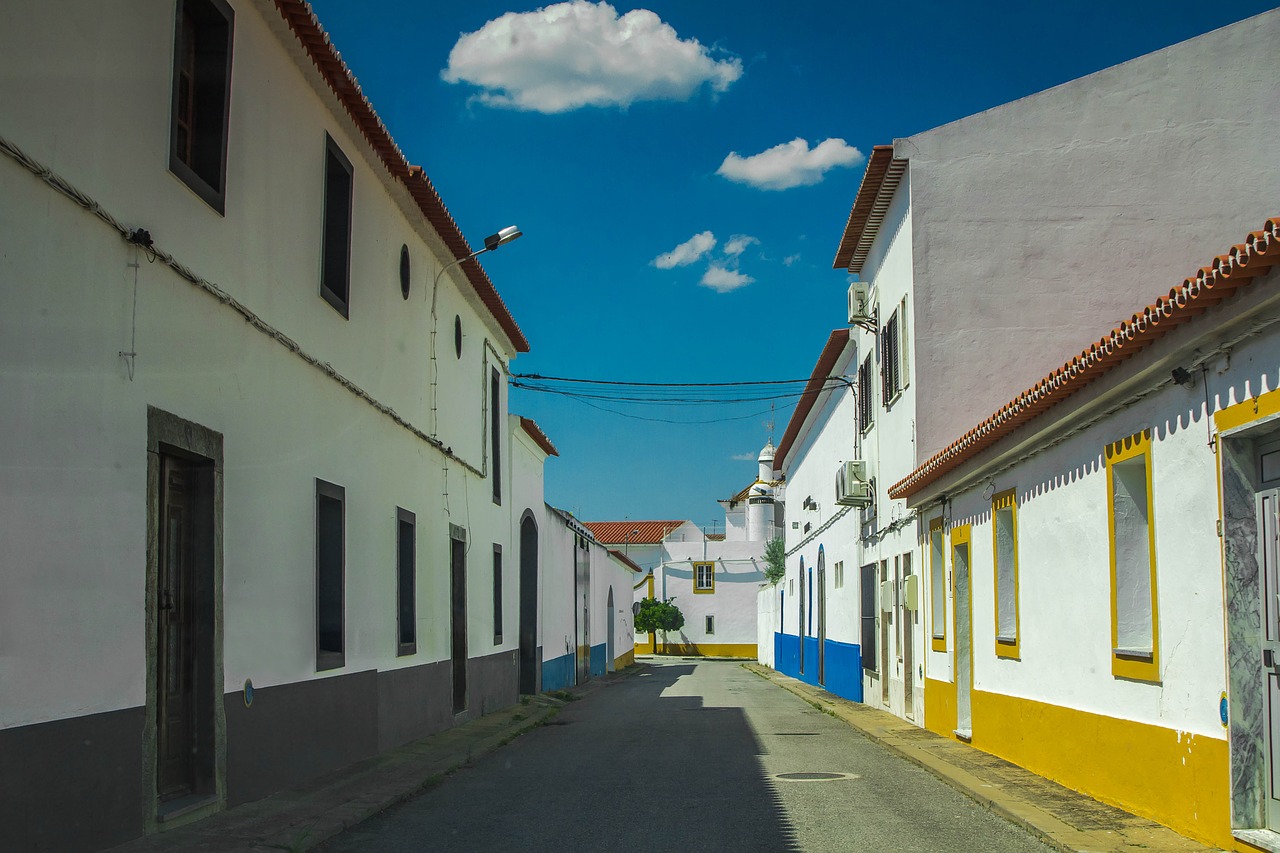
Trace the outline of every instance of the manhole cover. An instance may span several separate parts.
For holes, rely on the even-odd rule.
[[[856,779],[861,777],[853,774],[834,772],[794,772],[777,774],[774,778],[784,781],[809,782],[832,781],[846,779]]]

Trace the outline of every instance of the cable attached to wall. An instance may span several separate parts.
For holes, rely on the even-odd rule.
[[[482,478],[485,474],[460,457],[438,439],[425,432],[336,370],[333,366],[308,353],[297,343],[216,284],[205,279],[177,260],[170,254],[154,246],[149,233],[142,229],[129,229],[93,199],[28,155],[12,142],[0,135],[0,151],[17,162],[52,188],[92,214],[118,233],[125,242],[147,250],[149,260],[158,260],[178,275],[242,317],[248,324],[282,346],[407,431],[445,456]]]

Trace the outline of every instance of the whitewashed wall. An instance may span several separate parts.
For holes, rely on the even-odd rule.
[[[441,455],[176,275],[125,245],[117,235],[6,158],[0,158],[0,226],[6,236],[0,278],[11,284],[0,328],[0,395],[21,403],[0,408],[9,440],[0,455],[0,512],[6,520],[5,587],[0,678],[6,686],[0,725],[11,726],[144,704],[145,694],[146,411],[149,404],[222,433],[225,441],[224,588],[224,688],[231,692],[250,676],[259,687],[314,678],[314,480],[318,477],[346,487],[346,667],[326,674],[418,664],[448,658],[448,522],[469,528],[470,639],[472,653],[493,650],[489,595],[492,542],[510,552],[508,507],[492,504],[489,483],[450,463],[446,485]],[[224,290],[405,419],[427,430],[430,402],[425,386],[429,286],[440,259],[440,242],[410,204],[319,85],[315,70],[288,58],[299,50],[270,6],[237,8],[225,217],[217,214],[167,171],[173,20],[142,1],[114,4],[110,16],[84,1],[48,15],[41,3],[7,10],[0,40],[0,133],[90,195],[119,220],[149,230],[157,245]],[[445,335],[441,355],[458,362],[442,373],[441,436],[478,469],[487,464],[481,371],[514,355],[491,319],[446,276],[440,316],[460,314],[470,335],[459,363]],[[318,296],[325,132],[331,134],[354,164],[351,319],[345,320]],[[395,507],[418,514],[417,655],[395,658]],[[131,347],[135,261],[137,265],[136,372],[131,382],[118,352]],[[408,302],[398,292],[400,244],[410,246],[413,286]],[[70,19],[95,22],[88,29],[63,26]],[[60,69],[32,80],[29,68]]]

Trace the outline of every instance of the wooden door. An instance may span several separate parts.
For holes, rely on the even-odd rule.
[[[157,796],[163,802],[194,794],[197,744],[195,718],[195,566],[192,530],[192,508],[194,487],[193,466],[182,458],[161,456],[160,538],[156,625],[157,633]]]
[[[451,537],[451,618],[452,654],[453,711],[456,715],[467,709],[467,626],[465,541]]]

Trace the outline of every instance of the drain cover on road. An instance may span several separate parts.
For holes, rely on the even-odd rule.
[[[844,779],[856,779],[861,777],[853,774],[834,772],[793,772],[776,774],[774,778],[785,781],[811,782],[826,781],[832,781]]]

